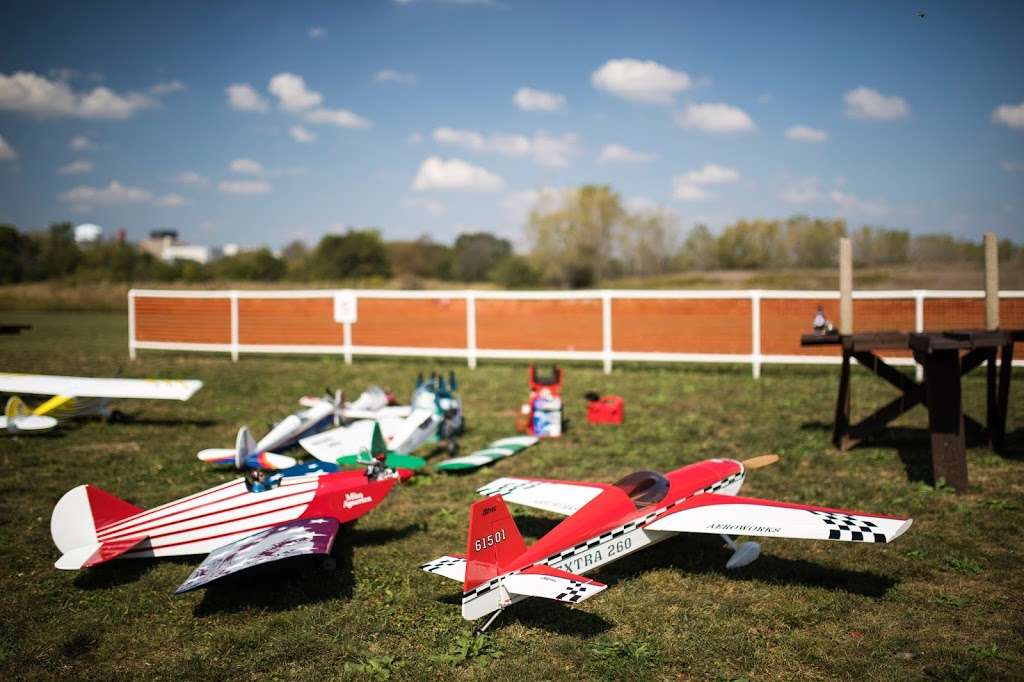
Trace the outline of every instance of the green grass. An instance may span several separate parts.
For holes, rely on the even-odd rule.
[[[462,443],[467,451],[511,433],[515,410],[527,391],[525,365],[486,362],[471,372],[452,362],[359,359],[347,367],[337,358],[245,356],[236,364],[223,355],[144,353],[135,363],[127,360],[126,317],[107,313],[3,313],[34,325],[32,332],[0,339],[0,369],[26,372],[203,379],[206,387],[189,403],[126,401],[119,406],[136,417],[130,424],[79,421],[48,437],[0,438],[0,544],[0,679],[281,678],[546,680],[551,679],[1020,679],[1023,654],[1024,475],[1020,371],[1010,407],[1011,457],[977,447],[969,452],[971,487],[963,496],[930,486],[925,412],[918,407],[881,436],[852,452],[840,455],[829,447],[836,369],[768,367],[756,383],[746,367],[622,365],[609,377],[591,364],[566,366],[568,434],[470,476],[432,476],[399,490],[338,543],[338,570],[325,572],[318,562],[286,561],[202,592],[172,594],[201,558],[115,562],[83,572],[58,572],[48,526],[52,506],[67,489],[87,481],[145,508],[209,487],[232,476],[202,466],[193,455],[201,447],[228,446],[243,422],[259,432],[295,407],[298,396],[330,386],[357,392],[373,381],[406,394],[418,369],[458,369],[470,429]],[[680,536],[606,567],[594,575],[610,588],[577,608],[535,599],[512,607],[479,640],[459,614],[459,586],[416,569],[419,563],[464,547],[468,508],[476,487],[504,474],[612,481],[637,468],[668,470],[705,457],[747,457],[767,452],[781,454],[781,463],[751,473],[745,494],[914,516],[914,527],[894,544],[886,546],[764,539],[762,558],[736,573],[723,570],[728,553],[714,536]],[[621,427],[587,425],[582,396],[588,389],[625,396],[628,421]],[[858,371],[853,380],[855,414],[861,417],[893,394],[883,383]],[[513,509],[528,543],[554,526],[550,515],[521,508]],[[967,410],[981,416],[985,402],[981,372],[966,379]]]

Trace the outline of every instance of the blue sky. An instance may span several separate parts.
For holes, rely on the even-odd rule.
[[[798,213],[847,219],[852,228],[866,223],[976,237],[986,230],[1024,240],[1024,3],[855,2],[851,3],[499,2],[374,0],[339,3],[76,3],[6,2],[0,42],[0,220],[28,228],[63,219],[125,229],[133,239],[156,227],[176,227],[189,242],[277,246],[354,226],[378,226],[389,240],[427,235],[444,242],[467,230],[494,230],[522,245],[522,225],[538,194],[586,183],[609,183],[632,207],[670,209],[684,229],[701,220],[716,230],[741,217],[784,217]]]

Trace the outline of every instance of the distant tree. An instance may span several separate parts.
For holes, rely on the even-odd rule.
[[[308,276],[312,278],[329,279],[340,279],[375,276],[388,277],[392,274],[386,249],[378,231],[374,229],[354,230],[342,235],[326,235],[321,239],[310,258]]]
[[[211,269],[220,278],[232,280],[275,281],[282,279],[287,271],[287,266],[284,260],[276,257],[266,247],[257,250],[247,251],[242,251],[233,256],[224,258],[214,264]]]
[[[625,214],[618,235],[618,257],[607,264],[607,271],[610,275],[616,270],[625,275],[656,275],[669,271],[672,266],[672,256],[678,247],[678,229],[672,213],[661,210],[647,210]]]
[[[682,270],[712,270],[718,267],[717,241],[705,224],[696,224],[688,233],[682,247],[675,257],[675,267]]]
[[[919,263],[954,262],[959,261],[972,262],[980,262],[983,258],[983,246],[981,240],[975,241],[963,241],[946,234],[924,234],[914,236],[911,240],[909,248],[909,260]]]
[[[812,219],[805,216],[797,216],[787,220],[784,228],[789,264],[805,267],[827,267],[837,262],[839,238],[846,235],[846,226],[843,220]]]
[[[489,272],[499,263],[512,254],[512,247],[509,241],[498,237],[488,232],[461,233],[455,242],[452,254],[451,274],[454,279],[467,282],[484,280]]]
[[[539,272],[532,266],[528,258],[512,254],[495,265],[487,275],[490,280],[506,288],[523,288],[536,286],[540,281],[541,277]]]
[[[81,261],[82,257],[81,251],[74,240],[72,224],[67,222],[51,224],[45,233],[35,235],[39,249],[39,260],[42,273],[44,278],[59,278],[73,273]]]
[[[533,261],[541,272],[544,280],[573,288],[590,287],[602,277],[612,254],[616,233],[621,227],[625,214],[618,195],[607,186],[588,185],[564,193],[559,197],[554,197],[555,206],[549,210],[546,206],[535,207],[531,212],[526,234],[532,246]],[[547,196],[544,203],[550,203],[552,197]]]
[[[389,261],[394,275],[441,279],[447,279],[450,275],[452,259],[452,249],[446,245],[435,243],[427,234],[414,241],[401,241],[387,242],[386,247]]]
[[[718,240],[717,249],[717,257],[720,267],[728,269],[757,269],[775,267],[788,264],[786,249],[782,239],[782,230],[779,221],[753,220],[741,220],[724,228]]]
[[[20,232],[13,225],[0,225],[0,284],[16,283],[33,279],[40,276],[38,260],[38,246],[36,242]]]
[[[865,225],[854,232],[851,237],[854,263],[860,265],[885,265],[907,262],[909,253],[910,235],[908,231],[890,229]]]

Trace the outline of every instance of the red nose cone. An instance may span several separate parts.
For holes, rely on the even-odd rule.
[[[404,482],[410,478],[414,475],[414,471],[408,469],[402,468],[398,468],[397,472],[401,481]]]

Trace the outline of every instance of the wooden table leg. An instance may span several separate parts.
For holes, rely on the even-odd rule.
[[[998,354],[998,348],[991,348],[986,363],[986,426],[985,441],[989,446],[994,446],[995,436],[997,428],[996,424],[999,416],[999,402],[997,396],[997,371],[996,362]]]
[[[834,420],[833,443],[835,447],[842,451],[847,450],[851,445],[849,438],[850,396],[850,368],[851,354],[844,350],[843,354],[839,387]]]
[[[962,406],[960,364],[959,350],[935,350],[925,356],[925,375],[933,472],[936,483],[943,481],[958,492],[964,492],[967,487],[967,473],[965,433]]]
[[[1005,436],[1010,390],[1010,383],[1012,375],[1013,345],[1012,342],[1002,347],[996,408],[997,412],[992,428],[992,447],[997,451],[1002,451],[1005,445]]]

